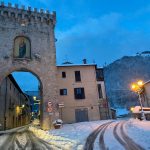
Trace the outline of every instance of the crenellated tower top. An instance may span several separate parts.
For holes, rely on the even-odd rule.
[[[43,23],[49,25],[50,22],[52,22],[55,27],[56,21],[56,13],[54,10],[51,14],[49,11],[49,10],[44,11],[43,9],[38,10],[37,8],[32,9],[31,7],[26,8],[24,5],[20,7],[16,3],[13,7],[11,3],[7,3],[9,4],[7,5],[6,6],[4,2],[1,2],[0,5],[0,16],[4,17],[5,18],[15,19],[23,25],[30,23]]]

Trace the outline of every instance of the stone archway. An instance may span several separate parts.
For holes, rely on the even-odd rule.
[[[38,13],[30,10],[26,10],[22,11],[22,9],[18,8],[8,7],[1,3],[0,12],[0,34],[3,35],[0,39],[0,82],[10,73],[16,70],[27,70],[31,72],[38,77],[42,84],[43,104],[41,110],[41,127],[44,129],[49,129],[53,120],[58,116],[57,109],[56,105],[58,102],[57,79],[56,78],[57,71],[56,64],[56,58],[55,37],[54,32],[56,20],[56,12],[50,13],[44,13],[42,12]],[[15,45],[14,41],[17,37],[28,37],[30,40],[30,51],[31,56],[29,57],[24,56],[18,57],[18,45],[17,48],[17,52],[14,56]],[[54,109],[50,118],[48,111],[47,113],[46,109],[46,105],[50,100],[53,104]],[[22,49],[26,49],[22,45]],[[38,17],[41,20],[37,20]],[[26,47],[28,44],[26,42]]]
[[[40,117],[39,115],[41,114],[42,110],[41,111],[43,104],[43,85],[41,80],[39,76],[34,72],[33,71],[26,68],[13,68],[9,70],[12,70],[3,74],[5,75],[2,75],[0,83],[0,94],[1,108],[3,105],[4,111],[1,110],[1,113],[4,113],[5,118],[7,118],[7,120],[5,119],[4,121],[1,119],[3,129],[2,127],[1,129],[5,130],[9,128],[16,127],[22,125],[24,125],[30,121],[31,117],[32,110],[35,117]],[[36,79],[38,83],[37,84],[37,91],[34,91],[34,94],[36,95],[33,95],[33,91],[29,90],[30,91],[23,91],[23,95],[22,93],[22,89],[23,90],[21,87],[17,88],[19,84],[14,76],[12,74],[15,72],[22,72],[20,73],[26,72],[31,73]],[[37,96],[38,100],[40,100],[40,106],[39,103],[37,107],[37,104],[35,108],[34,103],[31,97],[35,97],[34,96]],[[24,78],[22,78],[22,82],[24,80],[28,85],[29,87],[32,86],[29,80],[29,82],[28,83],[28,79]],[[27,97],[28,101],[24,101],[25,99],[23,98]],[[31,93],[29,95],[25,92],[28,92]],[[8,124],[12,121],[12,125]],[[24,96],[23,96],[24,93],[26,95]],[[20,88],[21,90],[21,91],[19,90]],[[38,109],[38,112],[35,112],[37,111]],[[17,83],[17,87],[16,85]],[[36,107],[36,111],[35,110]]]
[[[54,112],[55,110],[53,117],[52,115],[50,119],[50,117],[46,111],[46,105],[48,101],[47,100],[47,94],[43,92],[43,82],[44,83],[46,83],[45,82],[41,76],[41,74],[38,70],[38,69],[33,71],[33,69],[26,67],[24,67],[21,65],[17,66],[9,67],[6,69],[8,70],[4,69],[3,72],[0,68],[1,75],[0,73],[0,86],[1,84],[1,83],[5,78],[6,77],[10,74],[15,71],[23,71],[32,73],[38,80],[40,84],[40,93],[42,98],[41,101],[42,104],[40,105],[41,121],[40,119],[41,125],[41,127],[46,130],[47,129],[51,128],[52,126],[52,122],[55,118],[55,114],[57,110],[54,107]],[[53,102],[55,107],[57,104],[56,97],[54,97],[55,102],[54,100]],[[45,89],[44,91],[46,91]],[[44,84],[45,85],[47,84]]]

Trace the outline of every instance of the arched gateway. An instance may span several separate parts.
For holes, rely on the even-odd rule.
[[[57,96],[56,67],[56,59],[55,40],[54,31],[56,19],[56,15],[54,11],[51,15],[48,11],[46,13],[41,9],[39,13],[36,8],[32,11],[30,7],[26,11],[23,5],[22,8],[18,8],[18,4],[13,7],[9,3],[6,7],[3,2],[0,5],[0,84],[4,78],[9,74],[14,71],[20,70],[25,71],[29,71],[36,75],[40,81],[42,86],[42,95],[41,120],[41,127],[44,129],[49,129],[51,125],[52,121],[58,115],[56,107],[57,103]],[[50,117],[49,113],[45,110],[49,101],[53,103],[53,112]]]

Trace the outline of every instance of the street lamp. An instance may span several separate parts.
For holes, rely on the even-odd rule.
[[[142,120],[146,120],[145,115],[143,109],[142,103],[141,94],[143,90],[143,81],[141,80],[137,81],[136,83],[132,83],[131,86],[132,91],[136,92],[138,95],[139,100],[141,108],[141,118]]]

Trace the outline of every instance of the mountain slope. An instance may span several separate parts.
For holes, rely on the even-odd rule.
[[[122,58],[113,62],[113,63],[109,65],[104,68],[104,72],[106,88],[107,96],[109,100],[112,107],[129,107],[138,104],[137,97],[137,95],[130,90],[130,86],[132,82],[134,82],[139,79],[140,79],[146,82],[148,80],[150,80],[150,56],[146,55],[148,56],[136,55],[138,56],[125,56]]]

